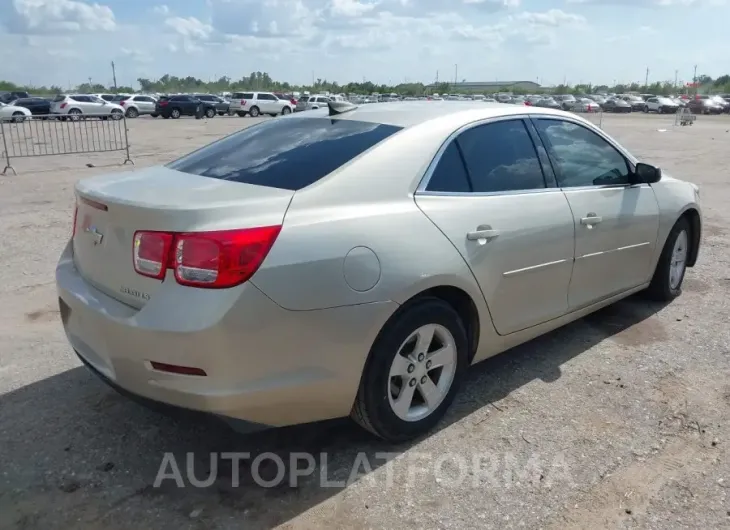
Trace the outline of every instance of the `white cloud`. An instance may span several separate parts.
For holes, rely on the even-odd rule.
[[[204,23],[193,16],[185,18],[181,17],[172,17],[165,20],[165,25],[184,37],[197,40],[207,40],[213,32],[213,26]]]
[[[147,51],[139,49],[132,49],[124,47],[119,50],[121,54],[124,58],[128,58],[135,62],[140,63],[149,63],[153,62],[153,58],[151,56]]]
[[[8,30],[15,33],[45,33],[50,34],[59,33],[89,31],[110,31],[115,29],[116,25],[113,11],[107,6],[96,3],[90,4],[86,2],[73,0],[7,0],[0,4],[0,9],[6,17],[4,23]]]
[[[371,11],[377,7],[377,3],[366,3],[355,0],[332,0],[332,2],[330,10],[332,14],[336,16],[355,17],[362,15]]]
[[[155,6],[152,8],[152,12],[157,15],[164,16],[168,16],[170,13],[170,8],[166,5],[162,4],[164,5],[159,5]]]

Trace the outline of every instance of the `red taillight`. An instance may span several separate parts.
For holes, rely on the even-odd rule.
[[[291,104],[295,106],[297,105],[297,100],[293,98],[291,98],[290,101]]]
[[[245,106],[246,105],[246,101],[247,100],[244,99],[240,100],[240,104],[241,106]]]
[[[120,106],[125,106],[126,102],[127,101],[121,101],[119,102]]]
[[[166,106],[168,103],[168,101],[164,100],[163,101],[159,101],[159,106]]]
[[[75,206],[74,211],[73,223],[72,234],[72,238],[75,237],[77,225],[78,210],[78,206]]]
[[[193,233],[136,232],[134,238],[134,268],[139,274],[158,279],[163,279],[167,268],[173,268],[176,281],[182,285],[207,288],[228,288],[245,282],[256,272],[267,255],[281,230],[281,225],[246,229]]]
[[[60,108],[63,109],[68,105],[66,104],[68,103],[64,102],[62,104],[61,102]]]
[[[157,279],[163,279],[169,262],[170,250],[172,246],[173,238],[172,233],[140,231],[135,233],[133,244],[133,253],[134,267],[136,272],[142,275]]]
[[[192,286],[214,288],[225,288],[240,284],[248,280],[260,266],[274,243],[280,231],[280,225],[256,228],[215,232],[177,234],[175,238],[174,260],[175,278],[179,284]]]

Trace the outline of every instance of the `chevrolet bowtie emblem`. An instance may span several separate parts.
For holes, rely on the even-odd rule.
[[[85,232],[89,234],[93,237],[93,242],[94,246],[101,244],[101,243],[103,239],[103,234],[97,230],[96,226],[91,225],[91,226],[86,227]]]

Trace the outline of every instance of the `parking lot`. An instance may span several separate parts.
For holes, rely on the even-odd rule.
[[[416,443],[393,447],[373,439],[346,420],[240,435],[219,424],[157,414],[113,392],[80,364],[63,335],[54,286],[54,266],[71,232],[74,182],[102,172],[126,170],[123,153],[14,159],[17,175],[0,177],[1,262],[0,286],[0,528],[180,529],[227,528],[495,528],[718,528],[730,525],[730,170],[730,116],[700,116],[694,126],[674,126],[674,116],[634,113],[625,115],[586,115],[640,158],[700,187],[704,221],[703,244],[697,266],[687,271],[683,296],[665,307],[633,297],[472,368],[468,381],[437,431]],[[127,121],[132,159],[138,168],[168,161],[260,119],[231,117],[167,120],[145,117]],[[234,469],[218,461],[217,479],[208,487],[178,487],[170,479],[154,487],[165,453],[172,453],[183,468],[187,453],[194,453],[195,475],[202,481],[211,471],[211,452],[275,453],[286,463],[297,451],[317,455],[316,470],[291,486],[287,481],[269,489],[246,479],[249,462]],[[359,480],[343,485],[354,468],[359,467]],[[242,479],[236,488],[230,479],[240,471]]]

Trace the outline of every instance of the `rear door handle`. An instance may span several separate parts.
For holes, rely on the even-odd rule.
[[[467,233],[467,239],[472,241],[476,241],[484,239],[486,240],[490,240],[495,238],[499,235],[499,231],[493,229],[488,225],[479,225],[476,230]]]
[[[588,213],[586,217],[581,218],[581,223],[582,225],[586,225],[590,227],[601,222],[602,222],[602,217],[598,216],[594,213],[590,212],[592,213]]]

